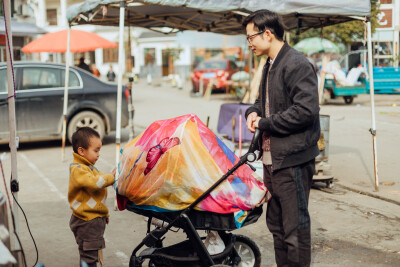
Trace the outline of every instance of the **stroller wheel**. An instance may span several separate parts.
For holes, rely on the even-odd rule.
[[[235,244],[234,242],[234,247],[241,259],[240,264],[239,262],[238,267],[260,267],[261,265],[261,253],[256,243],[249,238],[245,236],[241,235],[235,235],[236,239]]]

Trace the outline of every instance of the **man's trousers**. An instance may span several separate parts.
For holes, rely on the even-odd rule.
[[[267,207],[266,219],[268,228],[273,235],[276,262],[278,266],[309,266],[311,261],[311,245],[310,218],[308,210],[308,204],[309,194],[315,169],[315,159],[297,166],[277,170],[272,172],[271,165],[264,165],[264,182],[270,192],[272,197]]]

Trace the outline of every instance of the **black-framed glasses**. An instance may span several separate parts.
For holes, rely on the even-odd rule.
[[[253,37],[254,37],[263,33],[265,32],[263,31],[261,31],[259,32],[246,37],[248,43],[250,43],[252,41]]]

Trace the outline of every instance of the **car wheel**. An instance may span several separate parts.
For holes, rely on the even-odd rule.
[[[346,104],[351,104],[353,101],[354,97],[352,96],[344,96],[344,100]]]
[[[67,130],[68,129],[67,133],[68,139],[72,144],[72,136],[75,131],[80,128],[85,127],[89,127],[95,130],[99,133],[101,141],[104,137],[105,133],[105,124],[103,120],[97,113],[90,111],[83,111],[78,113],[70,120]]]

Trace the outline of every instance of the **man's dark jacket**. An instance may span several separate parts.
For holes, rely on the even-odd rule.
[[[260,130],[269,132],[271,136],[271,145],[272,169],[275,170],[295,166],[309,161],[313,159],[320,153],[317,144],[320,135],[319,112],[318,89],[317,77],[313,67],[309,61],[301,54],[290,46],[285,42],[275,59],[269,72],[268,71],[270,63],[268,59],[264,67],[262,79],[260,85],[258,98],[253,106],[246,110],[246,119],[250,113],[255,112],[262,117],[259,123]],[[265,118],[266,90],[266,85],[268,75],[268,89],[270,117]]]

